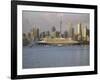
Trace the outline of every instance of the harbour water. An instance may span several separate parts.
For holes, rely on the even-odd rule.
[[[43,46],[37,45],[39,46],[27,47],[23,47],[23,55],[22,59],[23,63],[23,68],[40,68],[55,67],[61,67],[76,66],[84,66],[89,65],[89,46],[87,45],[74,45],[58,46]]]

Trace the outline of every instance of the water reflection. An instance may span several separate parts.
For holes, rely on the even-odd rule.
[[[28,47],[24,47],[23,50],[23,68],[39,68],[54,67],[63,67],[67,66],[65,67],[70,66],[84,66],[89,65],[89,46],[87,45],[71,45],[69,46],[61,46],[63,47],[55,46],[40,46]]]

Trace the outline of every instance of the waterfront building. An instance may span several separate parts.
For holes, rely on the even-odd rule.
[[[58,31],[56,31],[56,37],[59,38],[60,36],[60,32]]]
[[[72,38],[73,40],[75,36],[74,29],[73,27],[71,31],[72,31]]]
[[[62,19],[60,22],[60,35],[62,32]]]
[[[66,31],[68,30],[64,31],[64,38],[67,38],[68,36],[68,32]]]
[[[52,27],[52,32],[55,32],[56,30],[55,26]]]
[[[28,32],[27,37],[29,42],[31,42],[33,38],[32,35],[32,33],[30,32]]]
[[[48,31],[46,31],[45,34],[48,39],[50,36],[50,32]]]
[[[55,26],[52,27],[51,38],[56,38],[56,30]]]
[[[40,38],[39,32],[39,28],[37,28],[36,31],[36,40],[39,40]]]
[[[82,40],[85,40],[86,42],[87,36],[87,28],[88,27],[84,26],[82,28]]]
[[[35,40],[35,35],[36,35],[35,31],[36,33],[34,26],[31,33],[32,33],[32,39]]]
[[[77,26],[77,37],[80,42],[82,39],[82,26],[80,22]]]
[[[45,32],[41,32],[40,36],[41,38],[45,38],[46,37],[46,33]]]
[[[68,36],[69,37],[73,39],[74,39],[74,34],[75,36],[74,29],[75,28],[73,28],[71,23],[69,23],[69,25]]]
[[[52,32],[51,34],[51,38],[56,38],[56,32]]]
[[[23,46],[25,46],[29,44],[28,38],[26,33],[23,33],[22,39],[23,41]]]
[[[35,25],[32,30],[31,32],[32,34],[32,39],[35,41],[40,39],[40,35],[39,28],[36,28],[36,25]]]
[[[69,24],[69,30],[68,34],[69,32],[69,37],[72,37],[72,26],[73,25]]]

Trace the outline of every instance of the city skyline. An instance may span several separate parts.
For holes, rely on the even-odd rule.
[[[60,28],[61,26],[61,31],[63,32],[67,30],[68,32],[70,28],[70,26],[77,29],[77,25],[80,23],[82,23],[82,26],[87,26],[88,30],[89,28],[89,20],[90,22],[89,18],[89,14],[88,13],[82,14],[84,13],[69,13],[65,12],[67,13],[52,12],[39,12],[27,11],[23,11],[22,16],[23,33],[29,32],[31,29],[35,27],[40,29],[40,32],[51,30],[51,28],[54,26],[58,32],[59,30],[60,32]],[[76,29],[75,30],[76,33]]]

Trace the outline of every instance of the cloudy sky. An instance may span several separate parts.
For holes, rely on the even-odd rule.
[[[70,13],[64,12],[66,13],[52,12],[43,12],[29,11],[23,11],[22,14],[22,20],[23,32],[28,32],[34,27],[39,28],[41,33],[43,31],[49,31],[47,30],[51,31],[52,26],[55,26],[56,28],[56,30],[60,31],[60,21],[62,21],[62,32],[66,30],[68,31],[70,25],[70,23],[75,30],[77,29],[77,24],[80,23],[83,25],[87,26],[89,29],[89,22],[90,22],[89,18],[89,14],[87,13]]]

